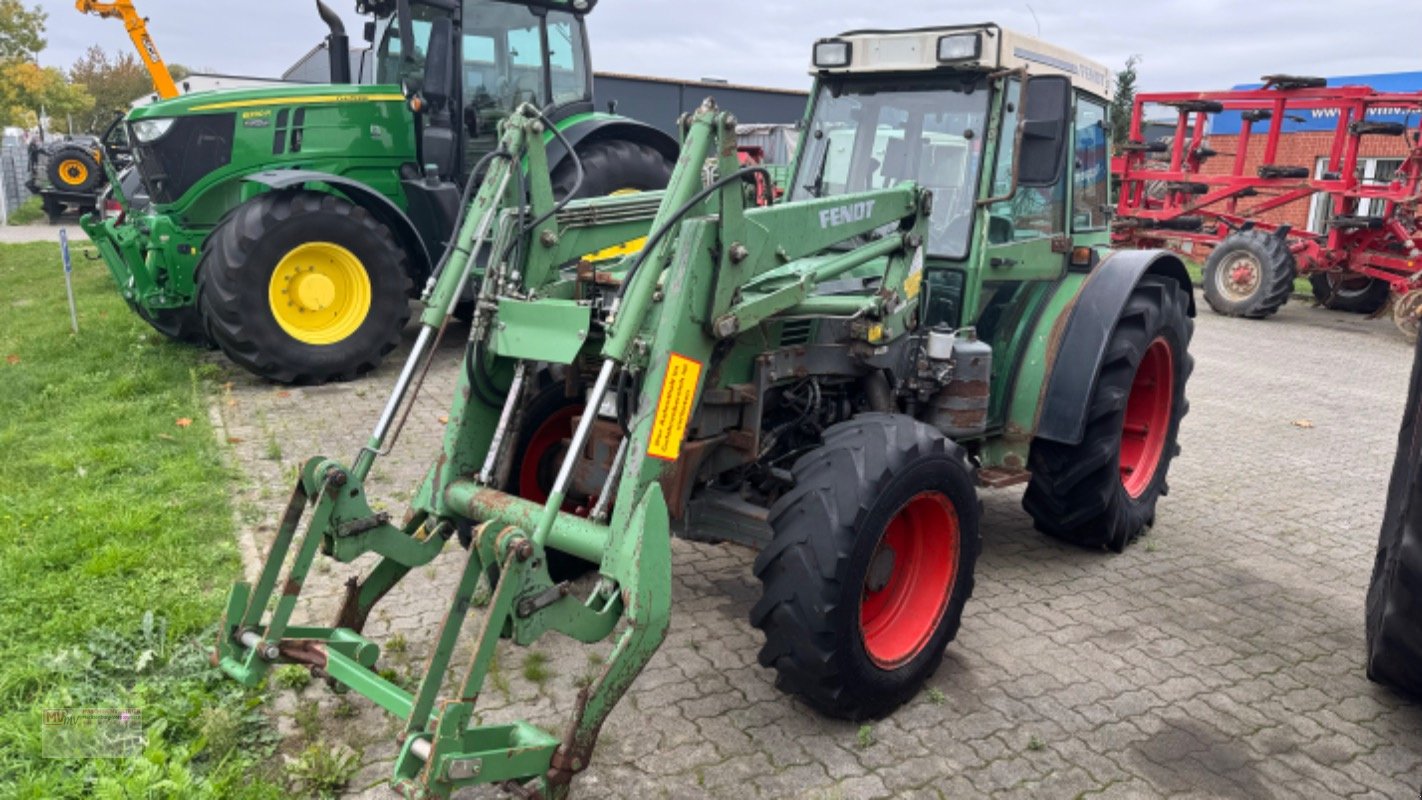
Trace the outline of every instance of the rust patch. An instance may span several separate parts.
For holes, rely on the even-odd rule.
[[[286,639],[277,643],[279,653],[282,658],[292,662],[324,670],[327,665],[326,645],[318,640],[302,639],[296,640]]]
[[[990,393],[990,386],[988,381],[951,381],[943,389],[940,396],[971,398],[988,398]]]
[[[283,586],[282,593],[285,596],[295,596],[299,595],[302,587],[302,581],[294,577],[289,577]]]
[[[978,469],[977,475],[979,484],[989,488],[1002,488],[1027,482],[1031,478],[1031,473],[1021,468],[1003,467]]]

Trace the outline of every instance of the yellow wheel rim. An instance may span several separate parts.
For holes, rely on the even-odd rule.
[[[356,332],[369,314],[372,301],[372,290],[369,276],[360,259],[344,247],[328,242],[311,242],[300,245],[288,252],[276,266],[269,283],[269,304],[275,320],[288,335],[301,342],[313,345],[328,345],[342,341]]]
[[[66,159],[59,164],[58,174],[68,185],[75,186],[81,185],[88,179],[89,171],[87,167],[83,162],[76,159]]]
[[[645,245],[646,237],[640,237],[620,244],[615,245],[585,256],[584,260],[595,263],[616,259],[639,252]],[[615,197],[641,193],[642,190],[631,188],[624,188],[611,192],[608,196]]]

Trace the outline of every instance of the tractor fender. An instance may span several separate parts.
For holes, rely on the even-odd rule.
[[[1159,275],[1176,280],[1190,296],[1188,314],[1192,318],[1197,314],[1190,277],[1181,259],[1165,250],[1117,250],[1107,254],[1084,283],[1071,305],[1069,315],[1059,339],[1048,351],[1055,354],[1047,366],[1048,376],[1035,433],[1036,438],[1072,445],[1081,443],[1089,404],[1110,337],[1131,293],[1145,274]]]
[[[653,126],[625,117],[602,115],[595,115],[574,123],[560,130],[574,149],[579,149],[581,145],[605,140],[632,141],[652,147],[673,163],[679,157],[680,145],[676,139]],[[550,170],[556,169],[567,157],[567,150],[556,136],[547,143],[547,155]]]
[[[353,203],[368,211],[393,232],[401,245],[410,256],[412,278],[417,284],[430,274],[433,267],[428,248],[410,218],[386,196],[368,185],[359,181],[327,173],[309,170],[290,169],[286,170],[271,170],[243,176],[242,181],[261,184],[274,191],[298,188],[314,183],[325,184],[337,190]]]

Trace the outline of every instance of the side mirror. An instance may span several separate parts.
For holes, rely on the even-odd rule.
[[[1034,76],[1026,83],[1023,110],[1022,142],[1019,154],[1018,185],[1029,187],[1046,187],[1055,185],[1060,179],[1063,171],[1065,150],[1069,135],[1072,96],[1070,80],[1064,76]]]
[[[453,94],[453,67],[454,41],[453,26],[450,18],[442,17],[435,20],[432,25],[425,63],[422,91],[423,98],[430,109],[439,110],[447,106]]]

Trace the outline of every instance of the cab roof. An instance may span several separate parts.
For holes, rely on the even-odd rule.
[[[1034,37],[1004,28],[994,23],[893,30],[854,30],[815,43],[848,42],[850,47],[849,63],[843,66],[823,67],[812,64],[812,73],[833,75],[838,74],[956,70],[992,71],[1025,68],[1033,75],[1065,75],[1077,89],[1108,99],[1111,73],[1104,65]],[[976,56],[946,61],[939,61],[939,43],[944,37],[977,36],[979,43]]]

